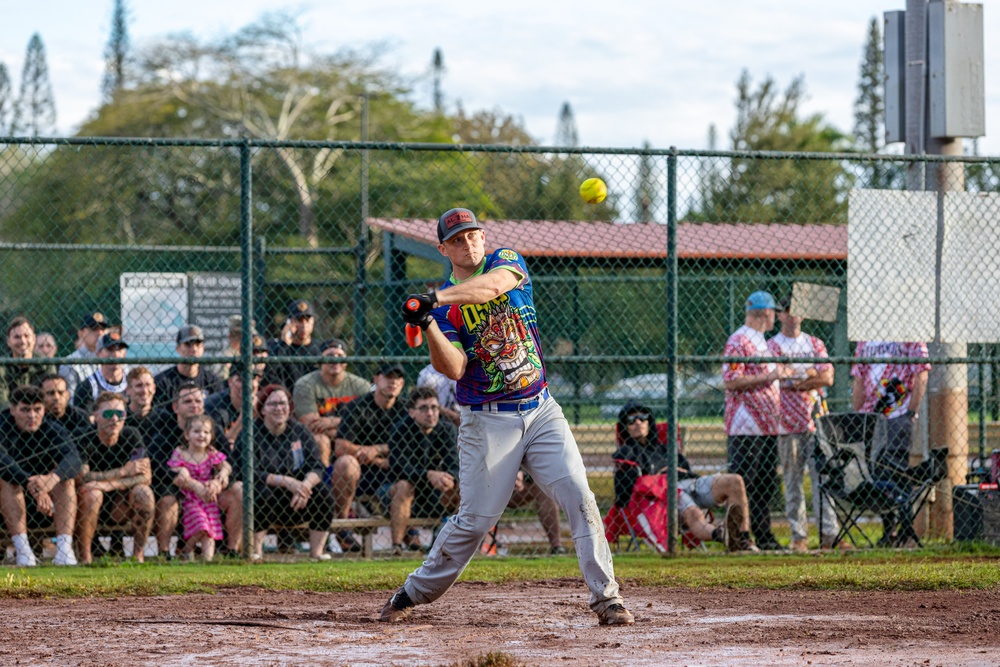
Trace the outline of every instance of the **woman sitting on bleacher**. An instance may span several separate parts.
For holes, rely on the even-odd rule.
[[[697,540],[704,541],[714,540],[726,544],[728,551],[758,551],[749,533],[749,519],[745,486],[741,477],[734,474],[717,474],[701,477],[692,471],[690,465],[682,453],[678,452],[678,514],[681,521]],[[615,505],[623,508],[629,504],[637,481],[643,475],[662,475],[667,472],[669,464],[666,444],[660,440],[652,410],[636,401],[629,401],[619,413],[618,433],[621,440],[620,446],[612,456],[615,462]],[[727,506],[725,522],[717,525],[708,522],[704,511],[716,506]]]
[[[265,530],[273,525],[292,526],[306,523],[310,531],[310,557],[315,560],[325,560],[330,558],[325,549],[335,509],[329,486],[320,484],[324,470],[315,441],[308,429],[291,419],[292,396],[284,386],[271,384],[261,389],[257,397],[258,418],[254,428],[254,468],[255,472],[254,499],[256,528],[253,559],[261,559]]]

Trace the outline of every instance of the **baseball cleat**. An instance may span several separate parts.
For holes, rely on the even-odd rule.
[[[744,514],[742,505],[730,504],[726,511],[725,521],[726,547],[729,552],[743,551],[740,539]]]
[[[379,622],[397,623],[405,620],[415,605],[411,600],[406,592],[403,586],[391,596],[382,609]]]
[[[634,616],[621,604],[612,604],[602,612],[598,612],[599,620],[599,625],[632,625],[634,622]]]

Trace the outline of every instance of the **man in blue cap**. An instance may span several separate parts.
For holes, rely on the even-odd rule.
[[[774,329],[776,304],[774,297],[766,291],[756,291],[745,302],[745,323],[730,336],[725,346],[724,357],[746,357],[748,361],[734,361],[723,365],[723,378],[725,390],[725,430],[728,441],[728,471],[742,476],[745,482],[749,505],[751,531],[759,548],[763,550],[777,550],[782,549],[771,531],[770,512],[772,497],[778,486],[778,456],[777,441],[780,418],[780,380],[793,372],[789,366],[771,363],[754,363],[750,358],[771,356],[764,334]]]

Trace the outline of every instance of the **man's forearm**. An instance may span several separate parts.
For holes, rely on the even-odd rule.
[[[516,274],[507,269],[496,269],[487,273],[472,277],[458,284],[437,292],[438,305],[484,304],[507,292],[516,287],[520,279]]]

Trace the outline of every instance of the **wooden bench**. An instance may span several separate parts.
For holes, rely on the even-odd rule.
[[[361,537],[362,543],[362,558],[371,558],[374,553],[374,536],[379,528],[390,527],[389,519],[381,516],[374,516],[363,518],[335,519],[331,521],[330,530],[334,536],[339,532],[345,530],[351,531]],[[407,527],[432,528],[440,524],[441,518],[410,518],[407,523]],[[306,523],[291,525],[275,523],[268,527],[267,530],[292,530],[307,529],[308,527]]]

